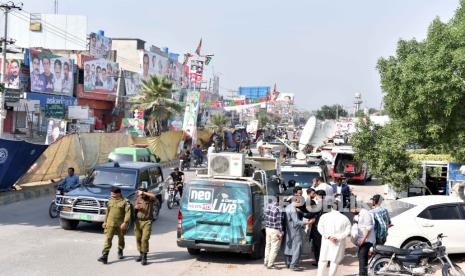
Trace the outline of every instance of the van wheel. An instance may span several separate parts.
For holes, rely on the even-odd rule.
[[[200,249],[191,248],[187,248],[188,253],[193,256],[199,255],[201,251]]]
[[[79,223],[79,221],[77,220],[71,220],[60,218],[60,225],[63,229],[68,230],[75,230],[77,227]]]
[[[262,234],[261,233],[258,239],[259,239],[255,245],[253,249],[253,251],[249,256],[250,258],[255,260],[260,259],[264,257],[265,248],[265,244],[264,235]]]

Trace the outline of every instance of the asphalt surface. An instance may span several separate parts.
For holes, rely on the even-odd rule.
[[[115,246],[118,242],[115,236],[108,266],[96,261],[101,253],[103,242],[103,231],[99,224],[81,223],[76,231],[67,231],[60,228],[58,219],[51,219],[48,215],[48,209],[52,197],[19,202],[0,208],[0,275],[147,275],[151,274],[166,275],[246,275],[293,275],[297,274],[316,275],[316,268],[311,265],[313,261],[311,256],[303,256],[303,265],[307,270],[303,272],[293,272],[283,269],[276,271],[267,270],[260,261],[249,260],[246,256],[238,254],[216,253],[203,253],[199,256],[195,257],[190,256],[184,248],[178,248],[176,243],[177,209],[168,210],[164,204],[159,220],[154,223],[150,243],[149,263],[146,267],[133,261],[137,254],[135,239],[131,232],[126,237],[125,259],[121,260],[117,259]],[[355,248],[348,248],[344,262],[339,271],[338,275],[356,275],[358,268],[356,252]],[[359,197],[368,198],[373,194],[383,191],[381,187],[373,184],[364,186],[352,186]],[[280,258],[277,263],[281,267],[285,266]],[[457,256],[455,261],[460,261],[464,256]],[[193,173],[189,172],[186,177],[193,178]]]

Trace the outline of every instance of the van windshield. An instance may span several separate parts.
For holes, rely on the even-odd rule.
[[[282,177],[286,185],[288,185],[289,180],[293,180],[297,181],[295,186],[305,188],[310,188],[312,185],[312,179],[320,177],[320,173],[316,172],[305,172],[301,171],[297,172],[283,172],[282,170]],[[288,186],[288,188],[294,188],[289,186]]]

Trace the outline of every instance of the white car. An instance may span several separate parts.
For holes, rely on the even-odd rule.
[[[458,197],[450,196],[433,195],[431,196],[421,196],[405,198],[397,200],[385,200],[382,205],[389,210],[393,226],[389,228],[386,245],[394,246],[400,248],[409,248],[421,242],[427,242],[432,243],[436,241],[438,234],[443,233],[445,237],[442,242],[446,248],[448,253],[465,253],[465,236],[464,232],[465,226],[465,202]]]

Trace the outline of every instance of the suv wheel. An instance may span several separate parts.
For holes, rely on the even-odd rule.
[[[60,225],[63,229],[68,230],[75,230],[77,227],[79,223],[79,221],[77,220],[71,220],[60,218]]]

